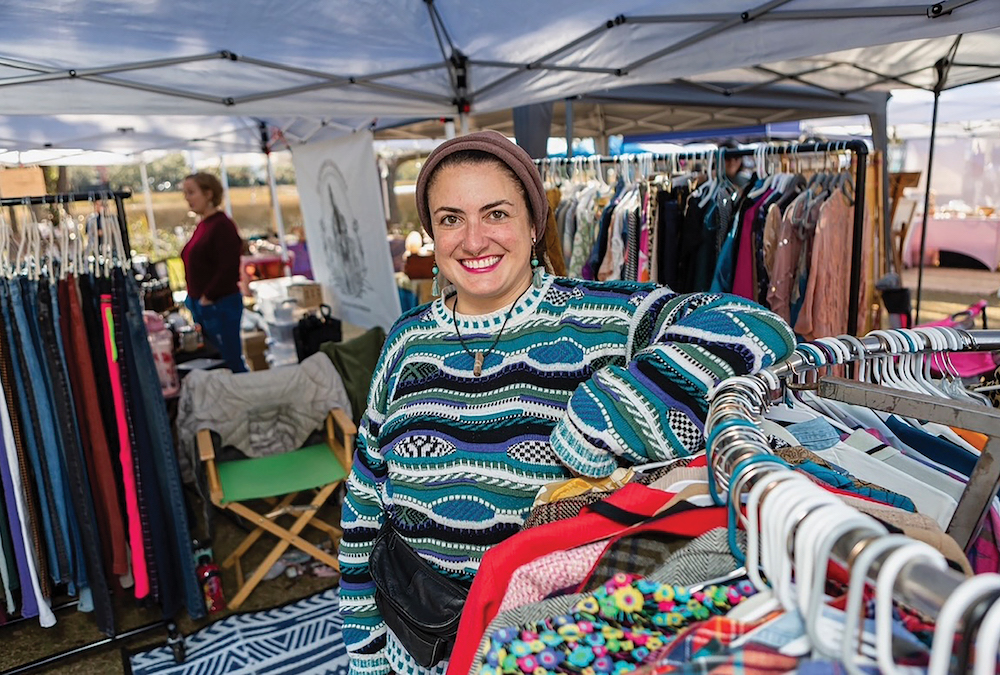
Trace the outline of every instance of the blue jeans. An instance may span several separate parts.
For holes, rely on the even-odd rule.
[[[202,305],[188,296],[187,304],[195,321],[201,325],[204,337],[218,350],[231,372],[238,373],[247,371],[243,358],[240,326],[243,309],[243,300],[240,292],[220,298],[210,305]]]
[[[64,471],[58,455],[56,428],[44,383],[42,368],[29,327],[37,324],[33,316],[29,319],[29,308],[34,307],[38,299],[25,301],[25,295],[20,279],[14,278],[9,284],[12,321],[8,323],[8,330],[12,330],[12,324],[17,327],[18,346],[21,355],[22,377],[17,383],[21,401],[22,418],[26,429],[33,429],[28,435],[28,451],[43,507],[43,521],[47,543],[53,547],[49,552],[50,573],[56,584],[71,581],[72,560],[65,486],[62,481]]]
[[[126,305],[126,338],[133,358],[129,360],[130,371],[134,367],[136,376],[132,394],[144,409],[146,430],[151,444],[157,484],[164,504],[170,552],[175,559],[173,569],[161,569],[161,574],[174,573],[183,590],[183,601],[192,620],[205,617],[204,595],[196,575],[189,524],[185,507],[185,500],[169,417],[159,384],[143,318],[138,286],[132,276],[125,276],[122,282]],[[172,614],[173,603],[163,599],[164,614]],[[173,598],[174,603],[181,598]]]

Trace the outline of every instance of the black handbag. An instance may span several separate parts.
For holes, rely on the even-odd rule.
[[[320,345],[326,342],[341,342],[342,336],[341,321],[333,317],[331,307],[323,303],[320,307],[320,316],[313,314],[303,317],[293,329],[293,337],[295,345],[297,358],[300,363],[305,359],[319,351]]]
[[[405,542],[387,520],[380,529],[369,558],[370,572],[376,586],[375,600],[385,623],[413,659],[424,668],[432,667],[449,656],[454,646],[462,611],[471,585],[447,577],[436,570]]]

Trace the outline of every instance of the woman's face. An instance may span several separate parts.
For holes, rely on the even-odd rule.
[[[183,184],[183,195],[191,210],[198,215],[205,215],[212,207],[212,193],[201,189],[193,179],[186,179]]]
[[[512,304],[531,282],[532,229],[529,209],[519,186],[502,168],[490,163],[453,165],[438,169],[429,189],[427,199],[434,236],[436,262],[442,275],[455,285],[458,296],[458,311],[468,314],[482,314],[505,309]]]

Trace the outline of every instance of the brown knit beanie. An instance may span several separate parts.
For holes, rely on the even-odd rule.
[[[544,232],[547,220],[548,202],[538,169],[526,151],[510,141],[501,133],[489,130],[469,134],[449,140],[437,147],[424,162],[417,180],[415,195],[417,209],[424,230],[433,238],[434,234],[430,223],[427,196],[429,178],[443,159],[457,152],[471,150],[481,151],[490,154],[508,166],[518,177],[524,188],[532,216],[532,223],[536,240],[541,240]]]

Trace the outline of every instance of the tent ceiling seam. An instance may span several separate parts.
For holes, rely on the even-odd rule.
[[[608,20],[596,28],[533,61],[523,65],[522,70],[531,70],[536,64],[548,61],[604,32],[624,23],[626,17],[620,16]],[[514,71],[497,79],[475,91],[469,96],[473,100],[517,76],[520,71]]]
[[[628,17],[620,15],[557,49],[531,62],[518,65],[501,62],[479,63],[496,67],[509,67],[517,69],[476,90],[469,98],[473,100],[516,77],[519,72],[540,69],[549,60],[611,28],[627,23],[639,24],[658,23],[689,23],[716,22],[716,25],[619,68],[608,68],[605,72],[618,76],[625,75],[642,66],[740,25],[755,20],[772,21],[924,16],[934,18],[948,14],[960,7],[978,0],[956,0],[929,5],[910,5],[898,7],[842,8],[772,11],[792,0],[772,0],[735,16],[723,13],[689,14]],[[862,90],[863,88],[844,92],[826,89],[828,93],[840,96]]]
[[[783,79],[794,81],[809,87],[814,88],[839,97],[844,95],[844,93],[816,83],[811,82],[796,74],[784,74],[762,65],[753,66],[754,70],[779,77],[779,81]]]
[[[620,74],[622,69],[612,68],[606,68],[579,66],[570,66],[542,63],[530,66],[532,70],[540,70],[581,72],[616,75]],[[469,59],[469,65],[476,65],[486,67],[508,68],[520,71],[525,69],[525,64],[509,62]]]
[[[665,56],[691,46],[732,28],[752,21],[792,0],[769,0],[769,1],[743,12],[680,41],[626,65],[622,70],[629,72],[648,64]]]
[[[831,63],[795,73],[786,74],[766,68],[761,63],[754,67],[760,71],[772,74],[776,76],[769,80],[736,87],[730,90],[733,93],[744,93],[761,88],[765,88],[782,82],[789,79],[802,82],[801,77],[822,72],[833,68],[842,64],[836,63]],[[842,93],[828,88],[820,87],[824,92],[832,94],[837,98],[841,97]],[[803,82],[805,84],[816,87],[812,82]]]
[[[868,90],[873,87],[886,82],[893,81],[902,84],[907,87],[928,90],[928,88],[908,82],[905,78],[916,74],[928,69],[928,67],[923,67],[902,73],[898,75],[888,75],[854,63],[844,65],[877,77],[875,81],[853,89],[846,90],[845,93],[850,94],[862,91]]]

